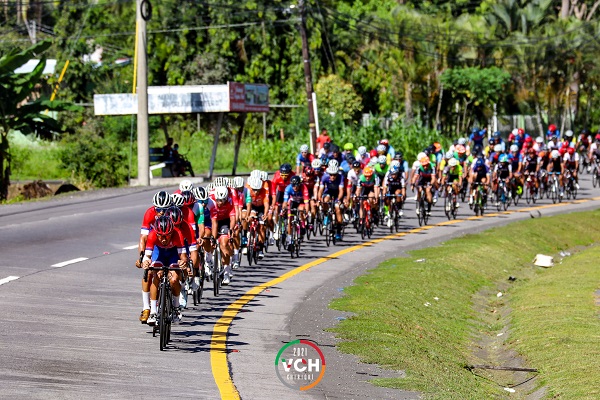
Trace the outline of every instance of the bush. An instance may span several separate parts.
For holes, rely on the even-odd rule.
[[[59,158],[64,168],[72,173],[76,179],[84,182],[96,187],[111,187],[123,185],[127,180],[127,154],[123,153],[119,143],[109,139],[103,138],[95,133],[88,130],[82,129],[79,134],[70,136],[63,140],[63,147],[60,152]]]

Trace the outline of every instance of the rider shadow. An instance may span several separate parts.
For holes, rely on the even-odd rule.
[[[232,341],[218,338],[218,340],[209,336],[207,338],[192,340],[182,338],[181,342],[178,340],[170,342],[167,348],[172,347],[176,350],[191,353],[213,352],[222,353],[238,352],[237,347],[243,347],[248,345],[248,342],[238,341]],[[172,331],[171,336],[176,339],[176,332]],[[211,345],[219,345],[219,347],[211,348]],[[225,345],[225,349],[221,348]]]

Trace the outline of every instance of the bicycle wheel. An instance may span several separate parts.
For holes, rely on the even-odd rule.
[[[254,245],[256,238],[255,239],[256,231],[252,230],[251,229],[246,248],[247,252],[248,253],[246,253],[249,266],[251,266],[253,262],[254,258],[255,245]]]
[[[457,195],[453,193],[452,196],[452,218],[455,219],[457,218],[458,207],[457,206]]]
[[[369,239],[371,238],[373,231],[373,222],[371,218],[369,217],[367,217],[368,219],[366,223],[366,234]]]
[[[337,221],[334,225],[334,223],[331,224],[330,236],[331,235],[333,245],[336,245],[337,243],[336,235],[337,225]]]
[[[574,185],[573,184],[572,193],[572,198],[575,200],[577,196],[577,191],[578,191],[576,186]]]
[[[423,201],[419,201],[419,202],[417,205],[419,213],[418,214],[418,220],[419,226],[422,226],[424,223],[424,217],[425,211],[423,203]]]
[[[215,297],[219,295],[220,277],[221,254],[218,245],[213,254],[213,293]]]
[[[332,237],[331,238],[331,233],[332,227],[331,229],[332,223],[331,218],[329,218],[329,219],[326,226],[324,230],[325,234],[325,238],[327,247],[329,247],[330,246]]]
[[[502,207],[502,199],[501,188],[498,188],[498,189],[495,195],[496,201],[496,205],[497,211],[501,211]]]
[[[428,225],[429,213],[430,212],[432,205],[428,203],[427,202],[427,206],[425,205],[425,201],[423,201],[423,210],[425,211],[423,214],[423,219],[424,225]]]
[[[318,227],[319,235],[323,236],[324,226],[324,217],[323,212],[320,208],[319,210],[318,213],[318,219],[317,217],[318,223]]]
[[[294,248],[295,249],[296,257],[297,258],[299,258],[299,255],[301,244],[302,241],[301,241],[300,237],[297,237]],[[298,226],[297,228],[299,229]],[[298,236],[298,233],[297,234]]]
[[[598,176],[598,168],[596,167],[594,167],[592,175],[592,183],[594,188],[597,187],[599,181]]]
[[[159,290],[160,293],[159,298],[160,304],[158,309],[159,317],[158,315],[159,333],[159,346],[161,352],[165,349],[167,342],[167,319],[169,315],[169,308],[167,291],[171,290],[167,286],[164,281],[162,281]]]
[[[198,272],[200,280],[200,282],[198,288],[194,293],[194,305],[199,305],[201,302],[202,297],[203,293],[204,281],[205,283],[206,277],[205,270],[203,265],[201,262]]]
[[[446,195],[444,198],[444,210],[445,214],[449,220],[453,218],[451,217],[452,213],[452,201],[451,196],[446,190]]]

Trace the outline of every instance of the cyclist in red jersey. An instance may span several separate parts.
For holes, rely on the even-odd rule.
[[[179,230],[175,228],[173,222],[169,216],[164,215],[157,218],[148,236],[144,253],[144,258],[142,264],[143,269],[148,269],[152,263],[171,266],[178,265],[181,269],[185,269],[188,264],[188,258],[185,249],[183,236]],[[181,311],[179,303],[179,297],[181,289],[182,272],[178,271],[169,271],[169,278],[171,289],[173,296],[173,305],[177,312],[176,322],[181,321]],[[162,273],[152,274],[150,290],[150,316],[147,321],[148,325],[154,325],[156,321],[158,289],[159,281],[161,277]]]
[[[270,217],[269,198],[268,191],[264,188],[262,180],[258,176],[249,177],[245,191],[246,219],[242,221],[243,229],[247,231],[250,220],[254,217],[261,218],[264,222]],[[258,258],[262,259],[264,256],[263,250],[266,237],[266,228],[264,223],[262,223],[258,231],[258,237],[259,249]]]
[[[140,234],[138,250],[140,255],[145,250],[148,236],[157,217],[165,215],[171,205],[171,196],[165,191],[159,191],[153,197],[153,206],[147,209],[144,215]],[[139,318],[139,319],[142,324],[146,323],[150,315],[150,290],[152,277],[151,276],[146,280],[142,279],[143,309]],[[141,268],[142,266],[139,259],[136,262],[136,267]]]
[[[284,201],[284,194],[286,187],[291,183],[291,177],[295,175],[292,170],[291,165],[286,163],[281,165],[279,170],[275,174],[271,182],[271,193],[273,197],[272,199],[274,207],[275,239],[278,239],[279,234],[278,229],[279,212]]]
[[[222,255],[222,260],[224,268],[223,284],[228,286],[232,274],[230,264],[230,260],[233,248],[230,243],[230,238],[235,238],[238,228],[236,221],[236,217],[235,208],[231,199],[227,187],[220,186],[215,188],[214,199],[210,199],[208,205],[212,223],[212,235],[219,241]]]
[[[310,201],[309,205],[311,218],[310,221],[313,221],[316,215],[317,205],[318,185],[319,179],[313,165],[315,165],[318,163],[320,169],[320,161],[316,159],[316,163],[310,166],[305,166],[302,175],[302,182],[308,190]]]
[[[187,241],[187,250],[192,261],[193,269],[193,274],[188,276],[190,278],[198,276],[197,272],[198,272],[199,261],[198,246],[194,232],[189,225],[189,224],[184,221],[182,211],[177,207],[171,207],[167,213],[173,222],[175,227],[180,230],[184,239],[184,245]],[[183,308],[187,308],[187,296],[182,289],[180,296],[180,303]],[[191,290],[197,290],[199,283],[197,279],[192,279],[191,285]],[[186,279],[185,286],[185,290],[190,289],[190,286]]]

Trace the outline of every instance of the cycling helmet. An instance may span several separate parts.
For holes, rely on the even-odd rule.
[[[182,222],[183,222],[183,214],[181,210],[177,207],[170,207],[167,215],[170,217],[173,222],[174,225],[177,226]]]
[[[334,167],[339,167],[339,163],[336,159],[332,159],[328,161],[327,166],[329,167],[336,166]]]
[[[434,153],[435,151],[435,146],[432,144],[427,147],[425,151],[428,155]]]
[[[551,158],[554,159],[556,159],[560,157],[560,154],[558,150],[552,150],[551,154]]]
[[[376,149],[377,153],[381,153],[386,152],[386,148],[385,145],[379,144],[381,145],[378,145]]]
[[[510,150],[511,152],[515,152],[519,151],[519,149],[518,145],[514,144],[510,146]]]
[[[427,156],[424,152],[420,152],[419,154],[418,152],[417,159],[418,160],[419,160],[424,157],[428,157]]]
[[[327,169],[326,172],[331,175],[336,174],[339,172],[339,167],[336,165],[334,165],[330,164]]]
[[[573,147],[569,147],[567,151],[569,155],[573,155],[575,153],[575,149]]]
[[[499,131],[497,131],[493,133],[493,137],[497,139],[500,139],[501,137],[501,132]]]
[[[482,153],[482,146],[478,145],[475,145],[473,149],[473,154],[478,155],[478,154]]]
[[[313,169],[317,169],[320,168],[321,164],[321,163],[320,159],[314,159],[311,163],[311,165]]]
[[[180,191],[191,191],[193,187],[193,183],[189,180],[187,179],[180,181],[179,187]]]
[[[215,200],[223,200],[227,199],[229,195],[229,191],[226,187],[222,186],[220,186],[215,189]]]
[[[597,135],[596,133],[595,140],[596,141],[600,142],[600,133],[598,133]]]
[[[452,158],[448,161],[448,165],[451,167],[454,167],[458,165],[458,160],[454,158]]]
[[[530,137],[525,138],[524,142],[527,143],[533,143],[533,139],[529,136]]]
[[[349,151],[353,150],[354,148],[354,147],[352,143],[348,143],[344,144],[344,150]]]
[[[229,187],[227,188],[232,187],[232,180],[230,178],[224,177],[223,178],[223,186],[227,187]]]
[[[424,157],[419,159],[419,164],[420,162],[421,166],[425,166],[430,164],[430,160],[428,156],[426,156]]]
[[[499,158],[499,162],[504,163],[504,162],[508,162],[508,155],[504,154],[501,154]]]
[[[209,183],[208,183],[205,188],[207,193],[211,193],[215,188],[216,187],[213,182]]]
[[[488,142],[490,146],[491,147],[495,145],[496,143],[496,139],[494,138],[490,138],[488,141]]]
[[[192,192],[190,191],[183,191],[181,194],[184,200],[184,205],[188,206],[193,204],[195,202],[195,198]]]
[[[371,177],[373,175],[374,171],[372,167],[368,166],[364,168],[363,173],[365,177]]]
[[[382,155],[378,157],[378,163],[383,164],[387,163],[387,157],[384,155]]]
[[[495,145],[493,150],[497,153],[502,152],[502,146],[501,144],[497,144]]]
[[[290,164],[288,163],[286,163],[281,165],[279,170],[280,172],[280,174],[289,174],[292,172],[292,168]]]
[[[570,138],[572,138],[574,134],[572,130],[567,130],[565,133],[565,137]]]
[[[183,195],[178,193],[176,193],[171,195],[172,204],[178,207],[180,207],[184,205],[185,201]]]
[[[517,133],[519,135],[524,134],[525,132],[523,128],[518,128]]]
[[[268,180],[268,173],[265,171],[260,171],[260,179],[264,181]]]
[[[462,146],[466,145],[466,138],[461,137],[461,138],[458,139],[458,145],[462,145]]]
[[[219,187],[223,186],[227,187],[227,181],[225,177],[216,177],[213,183],[215,187]]]
[[[207,194],[205,188],[201,187],[194,187],[192,190],[192,192],[197,201],[205,201],[207,198]]]
[[[536,143],[541,144],[545,141],[544,140],[542,136],[538,136],[536,139]]]
[[[390,164],[390,169],[393,165],[394,166],[398,168],[400,168],[400,166],[401,164],[399,160],[392,160]]]
[[[453,153],[452,151],[448,151],[447,153],[446,151],[445,157],[446,159],[450,159],[453,158]]]
[[[385,146],[389,145],[389,140],[387,139],[381,139],[379,142],[380,145],[384,145]]]
[[[551,123],[548,127],[548,131],[552,133],[556,132],[557,128],[556,125],[552,124]]]
[[[466,148],[462,145],[458,144],[460,145],[455,146],[457,147],[455,148],[458,154],[462,154],[466,153]]]
[[[479,168],[485,165],[485,162],[483,158],[478,157],[475,162],[475,168]]]
[[[370,157],[377,157],[378,155],[378,154],[377,150],[371,150],[369,154],[370,154]]]
[[[367,153],[367,148],[364,146],[360,146],[358,149],[358,151],[359,155],[363,156],[364,155]]]
[[[294,186],[300,185],[301,181],[301,178],[298,176],[296,175],[292,177],[290,181],[291,185]]]
[[[439,142],[435,142],[433,143],[434,151],[436,152],[440,152],[442,148],[440,143]]]
[[[172,205],[171,196],[165,191],[159,191],[154,195],[153,199],[153,203],[154,207],[160,208],[164,208],[168,207]]]
[[[350,155],[347,155],[346,158],[346,162],[350,165],[356,160],[354,156]]]
[[[243,178],[238,176],[233,178],[233,187],[236,188],[240,188],[244,186],[244,180]]]
[[[165,215],[163,216],[158,217],[153,225],[153,227],[157,234],[163,236],[170,234],[173,230],[174,228],[174,224],[170,216]]]
[[[368,163],[368,166],[375,167],[377,164],[377,157],[374,157],[370,159]]]
[[[389,173],[391,174],[395,174],[399,173],[399,168],[397,166],[393,165],[394,166],[390,166]]]
[[[259,177],[260,179],[261,171],[259,170],[253,170],[252,172],[251,170],[250,177]]]
[[[326,150],[328,150],[332,147],[331,146],[330,142],[327,142],[323,144],[323,148]]]
[[[262,180],[258,177],[249,177],[248,180],[248,184],[251,189],[255,190],[259,190],[262,188],[263,184]]]
[[[352,164],[352,168],[361,168],[361,163],[358,161],[354,161]]]
[[[399,151],[395,153],[394,158],[396,160],[402,160],[403,158],[403,153],[400,151]]]
[[[303,152],[308,152],[309,148],[308,145],[304,144],[300,146],[300,150],[301,154]]]

